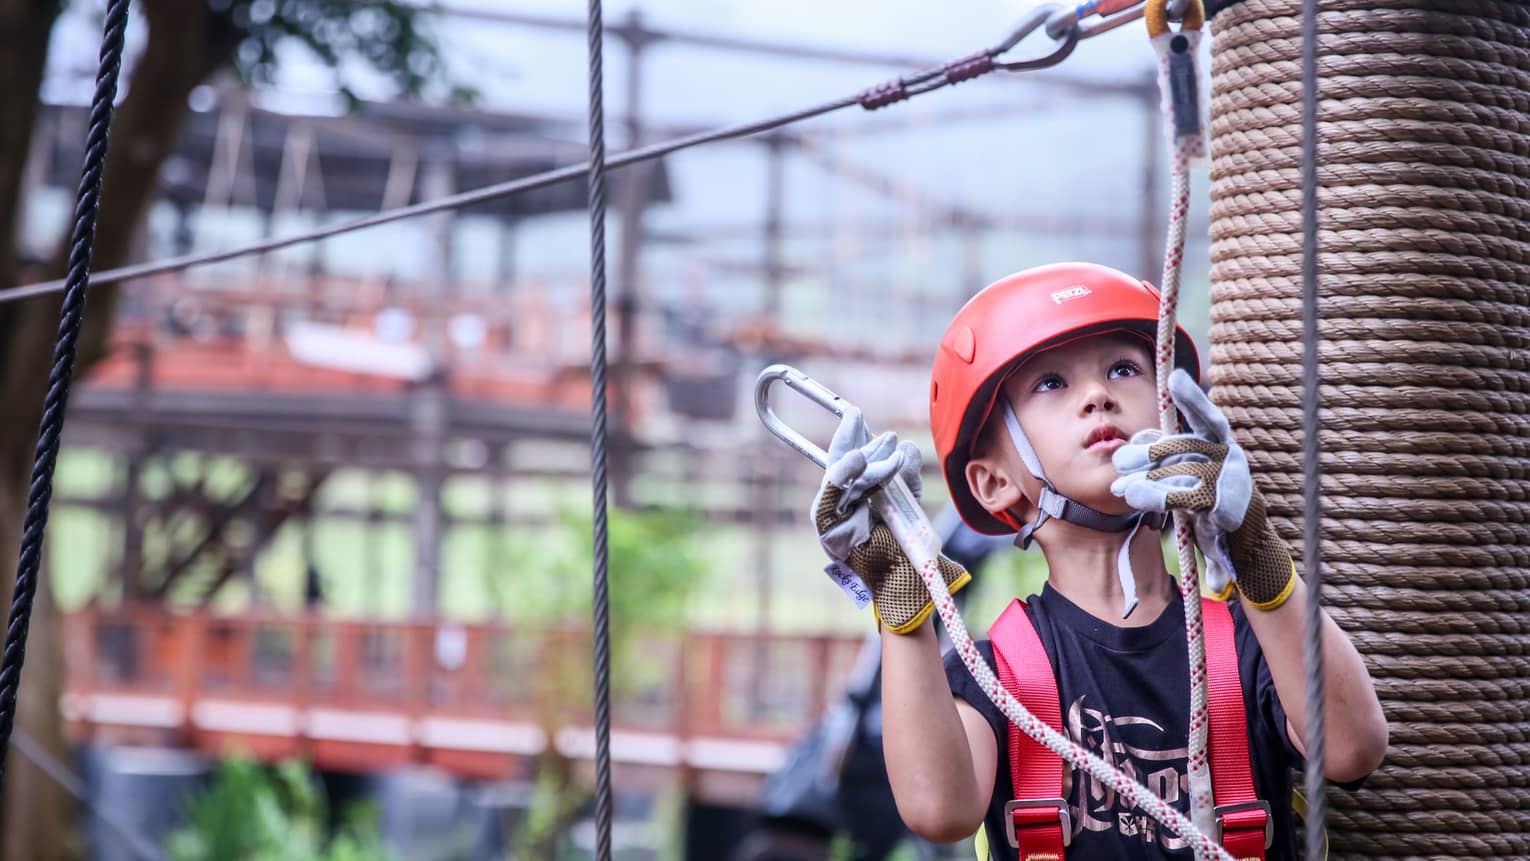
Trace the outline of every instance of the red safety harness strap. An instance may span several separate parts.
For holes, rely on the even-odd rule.
[[[1237,861],[1262,861],[1274,834],[1269,804],[1258,799],[1253,784],[1246,715],[1231,614],[1227,604],[1207,598],[1202,603],[1207,655],[1210,761],[1216,807],[1217,839]],[[1062,791],[1063,765],[1060,757],[1023,733],[1011,722],[1008,728],[1009,758],[1015,799],[1006,806],[1006,828],[1010,845],[1018,850],[1021,861],[1059,861],[1071,839],[1071,824]],[[989,630],[999,680],[1023,706],[1055,729],[1062,731],[1060,697],[1049,659],[1022,601],[1013,600]]]
[[[1207,661],[1210,730],[1209,749],[1218,835],[1213,835],[1235,859],[1263,861],[1273,835],[1273,825],[1269,803],[1258,800],[1254,787],[1248,738],[1248,726],[1235,642],[1233,620],[1228,606],[1222,602],[1203,597],[1202,604]]]
[[[1021,861],[1060,861],[1071,838],[1071,823],[1062,789],[1064,775],[1062,758],[1022,732],[1010,721],[1008,728],[1009,756],[1014,798],[1006,807],[1006,831],[1010,846],[1018,850]],[[1033,625],[1025,613],[1025,602],[1014,599],[989,629],[999,680],[1028,711],[1060,733],[1063,729],[1059,694],[1049,659]]]

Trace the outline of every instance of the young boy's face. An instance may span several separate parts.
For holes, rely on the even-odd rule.
[[[1157,426],[1155,376],[1150,346],[1144,338],[1130,333],[1108,333],[1085,338],[1036,354],[1013,372],[1001,390],[1001,397],[1007,397],[1049,480],[1060,493],[1105,513],[1123,513],[1129,509],[1109,489],[1117,475],[1111,455],[1136,432]],[[977,459],[979,475],[968,469],[976,497],[992,510],[1006,509],[1022,502],[1003,492],[1005,485],[1017,485],[1028,502],[1037,499],[1042,485],[1027,470],[1001,430],[989,439],[1005,441]],[[998,408],[989,421],[1002,423]],[[981,475],[989,469],[1004,475]]]

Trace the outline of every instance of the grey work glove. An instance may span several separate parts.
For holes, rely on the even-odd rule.
[[[870,593],[877,621],[893,633],[904,634],[916,630],[933,610],[933,604],[918,573],[886,525],[874,516],[865,498],[899,474],[917,497],[921,490],[919,449],[911,442],[899,443],[895,434],[885,432],[872,439],[858,408],[848,407],[827,451],[828,464],[823,482],[814,500],[812,517],[822,548],[833,561],[829,571],[843,586],[846,579],[837,567],[848,568]],[[952,594],[970,582],[970,573],[942,555],[939,567]]]
[[[1212,593],[1224,599],[1234,583],[1247,601],[1259,609],[1272,609],[1284,603],[1294,585],[1295,572],[1288,550],[1267,520],[1265,503],[1252,479],[1246,456],[1225,417],[1184,370],[1176,370],[1168,381],[1171,395],[1191,432],[1166,436],[1155,430],[1141,432],[1114,453],[1113,462],[1121,476],[1112,485],[1112,491],[1137,510],[1161,512],[1173,510],[1187,514],[1207,564],[1207,586]]]

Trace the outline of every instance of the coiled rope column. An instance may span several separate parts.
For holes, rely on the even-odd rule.
[[[1366,656],[1391,724],[1391,748],[1382,769],[1358,792],[1332,792],[1329,827],[1334,857],[1530,857],[1530,472],[1530,5],[1502,0],[1323,0],[1319,25],[1319,270],[1325,604]],[[1298,554],[1301,546],[1300,0],[1244,0],[1218,12],[1212,26],[1212,396],[1227,412],[1249,451],[1278,529]]]

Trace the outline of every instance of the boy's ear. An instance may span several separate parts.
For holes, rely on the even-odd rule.
[[[974,498],[990,513],[1009,511],[1019,518],[1020,522],[1025,523],[1033,519],[1035,513],[1032,501],[1019,483],[1015,481],[999,459],[990,455],[972,457],[966,464],[965,476]]]

